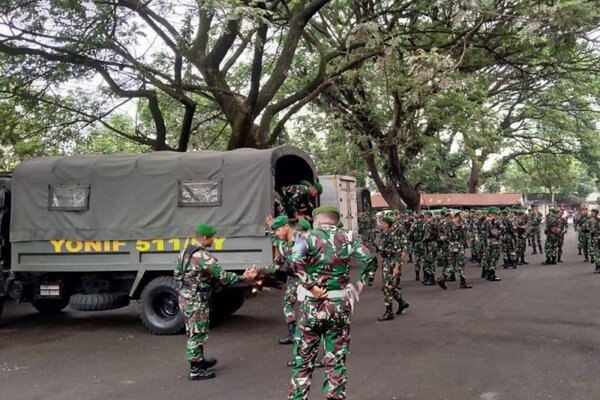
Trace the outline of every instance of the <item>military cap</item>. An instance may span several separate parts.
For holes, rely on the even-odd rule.
[[[460,212],[456,212],[454,215],[454,217],[462,217],[462,212],[458,211]]]
[[[509,208],[505,208],[500,211],[502,214],[508,214],[510,212]]]
[[[306,219],[302,218],[300,220],[299,218],[298,224],[300,227],[307,231],[311,229],[311,225],[310,224]]]
[[[271,224],[271,229],[278,229],[284,226],[289,223],[289,220],[287,216],[282,215],[277,217],[273,220],[272,226]]]
[[[489,207],[487,210],[488,214],[498,214],[500,211],[498,207]]]
[[[426,216],[431,216],[433,215],[432,211],[428,210],[427,210],[423,212],[423,215]]]
[[[302,185],[309,187],[309,188],[314,187],[320,195],[323,191],[323,187],[322,184],[318,182],[314,183],[314,184],[306,180],[301,180],[300,183]]]
[[[445,216],[449,213],[448,212],[446,209],[442,209],[440,212],[440,215]]]
[[[340,217],[340,213],[339,209],[333,206],[328,205],[324,205],[313,210],[313,217],[319,214],[324,213],[337,214],[338,218]]]
[[[209,224],[198,224],[196,227],[196,234],[202,236],[209,237],[213,237],[215,236],[217,232],[215,227]]]
[[[382,221],[385,223],[389,225],[393,225],[394,221],[393,219],[387,216],[385,217],[384,218],[383,216]]]

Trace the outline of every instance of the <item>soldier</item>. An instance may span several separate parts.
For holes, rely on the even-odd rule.
[[[446,282],[451,275],[454,274],[458,275],[460,279],[460,289],[469,289],[473,287],[467,284],[464,273],[465,257],[465,244],[468,239],[468,233],[462,222],[461,214],[457,212],[451,221],[447,222],[445,228],[448,239],[448,256],[449,260],[448,264],[443,272],[441,277],[437,280],[438,285],[443,289],[447,289]]]
[[[519,265],[528,265],[529,263],[525,261],[525,256],[527,235],[528,217],[526,213],[522,210],[517,210],[518,215],[515,221],[514,227],[515,231],[515,248],[517,259]]]
[[[540,254],[543,254],[541,240],[541,228],[542,216],[537,205],[533,205],[532,209],[530,213],[529,218],[530,227],[529,236],[531,237],[533,250],[532,254],[537,254],[536,245],[539,247]]]
[[[591,215],[589,225],[591,227],[590,234],[589,250],[592,260],[596,259],[594,274],[600,274],[600,254],[598,254],[600,246],[600,222],[598,218],[598,209],[591,209]]]
[[[307,181],[303,180],[297,185],[284,186],[281,190],[283,197],[286,211],[289,217],[297,219],[303,217],[308,220],[312,219],[311,214],[315,204],[317,196],[321,194],[323,189],[321,184],[317,182],[314,185]]]
[[[411,243],[414,250],[415,258],[415,281],[420,281],[420,272],[423,267],[424,255],[425,257],[424,238],[425,233],[424,226],[424,216],[421,212],[418,216],[412,226],[408,234],[408,239]]]
[[[442,272],[446,270],[448,265],[448,239],[446,230],[446,226],[452,217],[445,208],[440,211],[440,218],[437,224],[437,247],[436,245],[437,253],[437,266]],[[455,279],[450,278],[449,280],[455,281]]]
[[[217,281],[224,285],[230,285],[242,281],[250,282],[257,276],[256,269],[247,269],[242,276],[223,270],[216,260],[207,249],[213,245],[216,230],[212,225],[200,224],[196,227],[196,245],[191,244],[180,254],[174,270],[174,277],[180,285],[179,296],[179,307],[185,319],[186,332],[188,337],[187,342],[187,358],[190,363],[189,380],[199,380],[215,378],[215,373],[207,370],[217,364],[217,360],[212,358],[206,358],[204,354],[204,346],[207,340],[209,329],[209,312],[208,301],[214,285]]]
[[[581,256],[582,254],[582,248],[580,240],[579,227],[579,223],[583,213],[583,211],[585,207],[581,206],[579,210],[577,212],[573,219],[573,223],[574,229],[576,233],[576,239],[577,243],[578,255]],[[587,210],[586,208],[586,212],[587,214]]]
[[[499,213],[499,209],[496,207],[490,207],[488,210],[488,217],[484,226],[484,234],[486,238],[486,248],[482,265],[486,279],[493,282],[502,280],[496,276],[496,265],[501,253],[501,241],[503,229],[504,229],[501,222],[497,217]]]
[[[275,217],[282,215],[286,215],[285,206],[284,200],[278,192],[274,191],[274,213]]]
[[[430,211],[424,211],[424,246],[425,252],[423,270],[423,279],[422,283],[427,286],[435,285],[435,271],[437,260],[437,237],[438,235],[436,222],[433,218],[433,213]]]
[[[341,214],[336,207],[324,206],[314,209],[315,227],[305,238],[297,238],[292,255],[293,267],[299,278],[300,315],[294,350],[296,362],[292,370],[292,377],[288,400],[308,400],[314,363],[321,339],[324,339],[326,379],[323,389],[327,399],[346,400],[346,358],[349,352],[350,332],[350,318],[356,291],[350,283],[349,260],[354,257],[364,264],[358,285],[358,295],[362,292],[363,288],[372,284],[377,265],[375,257],[357,240],[350,242],[345,234],[336,227]]]
[[[413,244],[408,238],[408,233],[415,221],[415,217],[411,209],[407,208],[402,216],[403,227],[404,237],[403,235],[404,245],[404,250],[408,255],[408,263],[413,263],[413,257],[414,251]]]
[[[380,321],[394,320],[393,305],[393,301],[398,302],[399,308],[395,315],[399,315],[410,305],[402,299],[400,286],[403,251],[401,239],[397,237],[398,231],[394,229],[394,221],[391,217],[387,216],[382,219],[380,226],[382,234],[378,246],[382,259],[382,274],[384,301],[386,309],[385,313],[377,319]]]
[[[580,211],[578,216],[577,221],[574,225],[576,230],[578,234],[578,247],[583,253],[585,262],[589,262],[590,246],[591,248],[590,237],[593,226],[594,221],[592,217],[588,215],[588,209],[584,206]]]
[[[509,214],[511,210],[506,208],[501,211],[501,221],[503,228],[501,245],[502,249],[503,259],[503,265],[505,269],[510,267],[514,269],[516,266],[516,256],[514,240],[513,223],[510,215]]]
[[[558,247],[560,239],[561,231],[560,222],[557,215],[557,211],[555,208],[551,208],[546,221],[546,226],[544,232],[546,236],[545,246],[546,254],[546,260],[541,264],[545,265],[549,265],[556,264],[557,260],[558,251]]]
[[[468,234],[469,232],[468,241],[468,246],[471,250],[471,255],[470,262],[476,262],[481,260],[478,253],[478,217],[474,209],[470,209],[466,221],[468,225]]]
[[[558,255],[557,262],[562,264],[562,256],[563,252],[564,238],[568,230],[568,221],[564,214],[564,210],[560,209],[558,213],[559,226],[561,233],[559,237],[558,248]]]

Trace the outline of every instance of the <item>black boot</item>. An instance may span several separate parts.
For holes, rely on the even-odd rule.
[[[405,302],[402,298],[401,301],[399,303],[399,307],[395,314],[397,315],[401,315],[404,311],[406,309],[410,306],[409,303]]]
[[[589,262],[589,257],[587,254],[583,256],[586,258],[584,258],[584,262]]]
[[[448,276],[447,281],[452,282],[456,281],[456,277],[454,272],[452,273],[451,273],[449,277]]]
[[[524,265],[529,265],[529,263],[525,261],[524,256],[525,255],[521,256],[521,264]]]
[[[501,281],[501,278],[497,277],[495,274],[495,270],[490,270],[488,274],[488,280],[492,282],[496,282]]]
[[[581,256],[582,254],[582,252],[581,248],[578,248],[578,255]]]
[[[388,305],[387,307],[386,305],[386,310],[382,316],[378,317],[378,321],[385,321],[392,320],[394,319],[393,308],[392,310],[392,305]]]
[[[420,271],[416,270],[415,273],[415,281],[420,281]]]
[[[200,362],[190,362],[190,370],[189,374],[188,379],[192,381],[199,380],[211,379],[217,377],[213,371],[208,371],[201,367],[202,361]]]
[[[543,263],[542,261],[542,265],[551,265],[552,263],[551,259],[549,258],[551,257],[546,256],[546,259]]]
[[[287,345],[295,343],[294,342],[294,336],[296,328],[296,326],[295,322],[292,322],[287,324],[288,330],[288,336],[279,339],[279,343],[283,345]]]
[[[533,249],[532,255],[536,255],[537,254],[536,247],[534,244]]]
[[[596,265],[595,268],[594,273],[596,274],[600,274],[600,265]]]
[[[447,279],[445,274],[441,274],[443,275],[437,280],[437,284],[443,289],[446,290],[447,288],[446,284],[445,283]]]
[[[198,363],[200,363],[200,368],[203,369],[208,369],[214,367],[217,363],[217,359],[213,358],[208,358],[206,357]]]
[[[539,250],[540,254],[543,254],[543,252],[541,244],[539,244]]]
[[[505,258],[503,261],[503,267],[504,269],[508,269],[509,265],[509,260]]]
[[[408,263],[412,263],[413,261],[413,259],[412,254],[409,254],[409,256]]]
[[[427,286],[430,286],[435,285],[435,276],[431,273],[427,273],[427,275],[426,279],[423,284]]]
[[[474,286],[469,285],[466,283],[466,279],[463,277],[461,277],[460,280],[460,289],[469,289],[473,287]]]
[[[482,268],[481,278],[485,278],[487,279],[488,274],[487,270],[483,267]]]
[[[563,262],[561,258],[562,258],[562,255],[563,254],[559,255],[557,261],[558,263],[562,263]]]
[[[556,257],[553,257],[552,256],[551,261],[553,265],[557,264],[557,259]]]

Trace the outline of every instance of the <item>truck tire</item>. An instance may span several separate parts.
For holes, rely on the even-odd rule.
[[[69,297],[53,299],[34,299],[32,302],[33,307],[41,313],[44,314],[56,314],[63,310],[69,303]]]
[[[113,293],[80,294],[75,294],[70,297],[69,306],[73,309],[79,311],[103,311],[116,309],[125,307],[129,304],[130,300],[128,293],[122,292],[117,292]]]
[[[217,320],[222,320],[228,317],[237,311],[243,305],[245,298],[243,289],[227,289],[214,294],[211,311],[211,317]]]
[[[161,276],[154,279],[147,284],[142,291],[140,299],[141,317],[143,323],[151,333],[159,335],[172,335],[182,332],[185,326],[184,318],[179,309],[178,298],[179,294],[176,282],[173,277],[167,276]]]

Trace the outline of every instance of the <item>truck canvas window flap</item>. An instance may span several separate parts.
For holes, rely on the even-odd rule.
[[[56,211],[83,211],[89,209],[89,199],[90,185],[74,185],[49,185],[48,209]]]
[[[178,206],[185,206],[198,207],[207,206],[220,206],[222,201],[221,194],[221,180],[206,180],[204,181],[179,181],[179,189]]]

